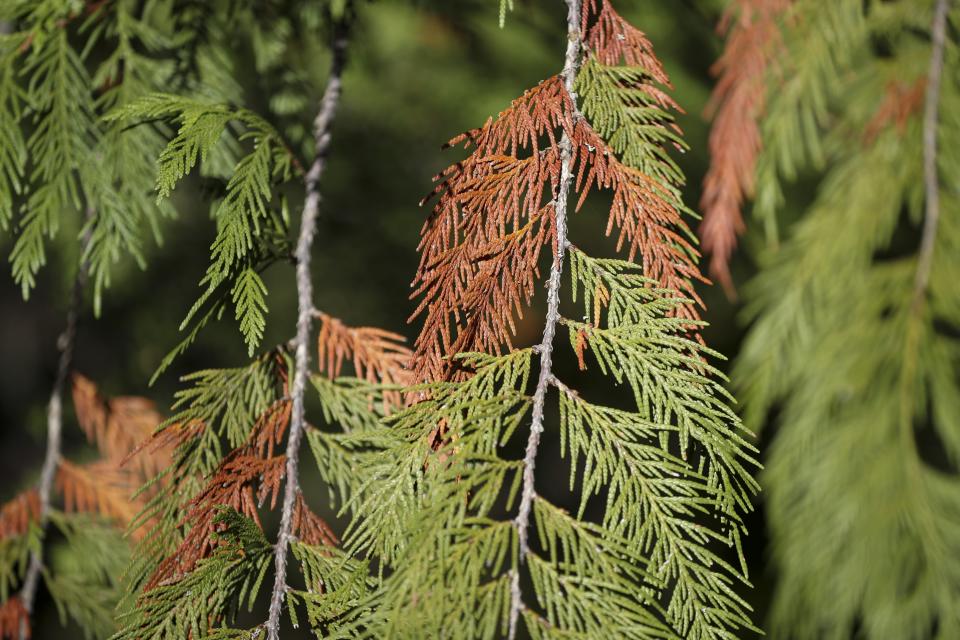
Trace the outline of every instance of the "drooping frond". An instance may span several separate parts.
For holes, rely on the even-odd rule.
[[[199,491],[182,504],[185,514],[175,527],[184,531],[182,538],[175,551],[167,551],[144,586],[148,591],[165,582],[179,577],[193,570],[197,563],[211,554],[217,546],[216,535],[218,520],[217,507],[226,506],[261,526],[257,509],[269,498],[271,509],[275,506],[285,472],[284,455],[273,455],[274,450],[281,442],[290,420],[290,403],[284,400],[274,403],[258,418],[245,444],[226,455],[209,476],[204,477]],[[151,536],[161,535],[165,528],[161,522]],[[180,492],[171,492],[170,496],[176,508]],[[168,513],[165,518],[177,517]]]
[[[427,380],[451,375],[451,361],[447,358],[452,354],[477,350],[499,352],[502,346],[512,347],[511,335],[516,331],[514,316],[522,316],[522,307],[530,302],[533,295],[541,250],[552,238],[552,210],[548,205],[524,226],[508,235],[486,238],[472,225],[466,229],[469,239],[440,258],[422,278],[422,282],[414,293],[424,297],[417,311],[426,309],[427,313],[418,343],[418,358],[415,362],[420,376]]]
[[[815,197],[775,255],[766,256],[766,269],[747,287],[752,325],[733,374],[752,424],[776,424],[764,475],[773,552],[779,577],[771,614],[771,632],[786,638],[845,637],[854,632],[869,638],[951,637],[960,633],[960,619],[952,603],[958,596],[960,487],[957,477],[957,331],[960,321],[955,292],[960,242],[955,184],[960,86],[950,70],[958,56],[947,3],[831,4],[825,16],[816,16],[811,2],[796,2],[805,19],[784,26],[797,65],[828,54],[814,38],[828,36],[835,66],[827,66],[831,91],[817,96],[823,117],[773,137],[798,136],[784,159],[821,180]],[[809,105],[795,99],[794,77],[787,76],[786,92],[775,95],[790,117],[802,122]],[[817,148],[820,158],[802,152]],[[890,47],[878,52],[877,39]],[[825,36],[810,33],[814,24]]]
[[[0,34],[0,104],[0,230],[7,231],[14,214],[14,197],[22,192],[28,155],[25,140],[19,124],[25,96],[18,84],[14,64],[24,40],[24,35]]]
[[[566,321],[574,349],[582,339],[604,373],[628,384],[634,393],[636,414],[592,405],[561,385],[561,432],[574,464],[580,455],[585,456],[581,512],[590,496],[603,488],[607,496],[603,524],[650,555],[648,570],[670,594],[666,610],[667,619],[682,637],[728,637],[737,627],[750,627],[745,601],[734,595],[732,584],[744,576],[717,556],[711,547],[719,541],[736,550],[743,563],[740,539],[743,529],[741,514],[752,509],[750,500],[759,487],[749,473],[756,463],[737,416],[725,405],[725,394],[715,380],[722,376],[704,361],[715,354],[684,336],[681,320],[670,318],[670,308],[679,304],[673,292],[652,289],[636,266],[626,261],[593,259],[574,249],[571,254],[574,294],[582,289],[586,317],[605,307],[605,324]],[[716,520],[711,528],[699,522],[706,513]]]
[[[194,612],[171,614],[194,616],[202,607],[202,602],[192,600],[192,588],[167,589],[173,585],[195,585],[215,565],[218,571],[234,570],[221,562],[225,545],[233,544],[223,536],[233,525],[223,519],[223,508],[244,521],[244,526],[260,529],[262,508],[276,509],[287,468],[282,448],[290,427],[292,408],[287,375],[288,356],[280,350],[259,358],[245,368],[202,371],[184,378],[191,386],[177,394],[176,414],[156,431],[146,449],[157,446],[173,446],[173,465],[160,477],[167,482],[138,519],[153,523],[141,546],[130,576],[134,598],[132,609],[160,606],[156,599],[170,599],[164,606],[179,612],[185,607]],[[392,369],[400,364],[403,349],[389,340],[389,333],[364,328],[358,336],[331,317],[335,331],[346,334],[327,338],[329,346],[344,357],[355,357],[354,348],[360,348],[363,371],[376,370],[375,376],[398,376],[403,372]],[[332,379],[316,373],[313,383],[323,380],[343,401],[343,405],[331,406],[327,395],[320,395],[333,420],[376,422],[382,399],[374,384],[354,378]],[[291,516],[291,533],[301,544],[333,549],[339,540],[329,525],[309,507],[302,493],[298,493]],[[291,597],[290,607],[306,603],[308,614],[321,605],[308,592]],[[224,593],[221,600],[209,601],[211,621],[227,615],[220,607],[237,594]],[[382,343],[353,344],[368,333]],[[216,637],[232,637],[233,629],[223,628]],[[224,590],[243,586],[229,578]],[[129,624],[123,632],[133,634],[137,626]],[[136,624],[151,625],[144,617]],[[273,558],[272,546],[265,563]]]
[[[702,345],[695,282],[703,280],[680,192],[685,179],[669,155],[669,147],[684,147],[671,113],[678,109],[666,92],[670,83],[644,34],[624,21],[607,0],[568,3],[568,52],[563,74],[540,84],[485,126],[454,140],[473,144],[475,153],[438,176],[437,203],[422,232],[420,267],[414,285],[425,320],[417,345],[415,403],[390,418],[388,427],[312,442],[319,461],[341,446],[356,455],[364,474],[350,491],[347,505],[356,515],[344,539],[354,553],[374,557],[388,568],[378,587],[337,631],[345,636],[413,638],[431,634],[454,638],[515,638],[521,623],[534,638],[734,638],[752,627],[747,603],[735,592],[746,580],[741,541],[744,513],[752,509],[754,452],[709,359],[718,356]],[[566,325],[580,368],[593,368],[631,389],[634,406],[627,411],[592,404],[558,380],[551,369],[557,324]],[[569,458],[572,494],[581,500],[577,514],[569,514],[539,494],[535,472],[541,440],[551,434],[544,407],[552,389],[560,393],[560,455]],[[567,215],[595,190],[613,194],[607,227],[628,260],[588,258],[567,239]],[[540,248],[549,241],[553,250],[543,342],[536,349],[541,368],[533,397],[526,395],[532,352],[513,350],[514,322],[534,291]],[[560,317],[562,257],[570,252],[575,296],[584,291],[584,323]],[[523,460],[504,459],[503,448],[529,415],[531,422]],[[550,233],[529,242],[530,226],[546,213]],[[723,547],[741,560],[737,568],[722,558]]]
[[[145,133],[120,136],[119,128],[103,123],[99,116],[152,90],[163,65],[154,58],[166,44],[162,29],[148,23],[130,0],[122,0],[108,4],[60,2],[11,3],[7,11],[15,32],[0,36],[0,56],[4,70],[0,78],[0,121],[3,131],[3,151],[0,155],[0,229],[12,228],[15,243],[10,257],[14,277],[26,296],[35,284],[37,272],[46,263],[49,246],[59,236],[61,227],[84,238],[79,264],[91,279],[94,311],[99,313],[104,288],[108,287],[117,262],[131,257],[140,267],[145,266],[144,240],[148,233],[160,240],[159,217],[166,211],[148,198],[144,182],[157,139]],[[89,54],[94,48],[107,54],[104,58]]]
[[[890,241],[907,194],[916,190],[919,178],[916,165],[898,162],[896,158],[919,157],[918,137],[902,139],[889,129],[866,149],[857,144],[856,153],[838,160],[820,187],[817,200],[794,230],[791,239],[746,290],[752,303],[748,308],[751,317],[758,320],[745,341],[734,375],[748,424],[755,428],[763,425],[763,418],[777,400],[790,394],[795,384],[792,363],[806,360],[817,336],[811,329],[833,315],[831,309],[846,307],[850,289],[847,283],[860,281],[875,254]],[[843,208],[845,224],[857,229],[857,233],[835,234],[836,211]],[[906,201],[916,206],[917,198],[911,195]],[[822,242],[824,234],[830,234],[832,242]]]
[[[823,3],[806,0],[793,0],[782,18],[782,24],[793,24],[795,28],[783,31],[783,54],[777,58],[784,64],[780,76],[763,115],[761,127],[763,149],[756,162],[756,192],[754,214],[764,225],[768,244],[775,246],[778,241],[778,227],[776,213],[783,204],[782,180],[794,180],[803,166],[822,167],[826,158],[819,129],[829,118],[830,103],[840,95],[845,71],[854,61],[863,62],[868,41],[862,3],[851,0]]]
[[[645,276],[658,286],[676,291],[687,299],[674,310],[681,317],[691,321],[690,326],[694,327],[699,319],[698,306],[703,306],[693,284],[704,279],[697,265],[698,253],[693,235],[681,216],[684,209],[672,191],[655,178],[621,163],[605,143],[589,126],[581,123],[572,137],[577,144],[576,151],[580,164],[576,185],[581,190],[580,201],[584,201],[591,188],[614,191],[606,231],[608,235],[617,230],[617,250],[627,248],[628,260],[632,260],[639,255]]]
[[[756,164],[762,145],[759,122],[766,105],[768,73],[781,44],[778,19],[789,7],[791,0],[737,0],[728,6],[718,28],[719,33],[726,37],[724,52],[711,71],[718,78],[707,109],[713,120],[710,138],[711,166],[704,179],[704,191],[701,201],[704,216],[700,231],[704,249],[710,256],[710,273],[719,280],[731,296],[734,291],[729,262],[739,237],[745,229],[742,211],[745,199],[753,197]]]
[[[102,133],[92,155],[98,161],[85,172],[93,189],[91,215],[82,232],[89,236],[82,259],[91,277],[95,312],[99,314],[102,291],[111,284],[113,270],[124,255],[131,256],[142,269],[146,266],[144,239],[149,234],[159,243],[162,238],[161,218],[172,216],[172,208],[166,203],[157,203],[150,192],[155,160],[163,147],[163,139],[155,129],[150,127],[125,128],[121,122],[101,124]],[[163,54],[171,45],[168,34],[149,11],[141,12],[133,0],[120,0],[116,2],[87,5],[87,11],[92,14],[87,25],[92,27],[88,46],[99,45],[110,53],[91,72],[92,85],[97,88],[93,102],[98,113],[108,113],[130,104],[156,90],[168,72]]]
[[[220,497],[230,498],[236,508],[247,507],[248,514],[256,511],[255,489],[258,479],[253,471],[244,476],[243,460],[252,460],[253,467],[266,469],[263,461],[275,457],[274,451],[289,420],[289,403],[282,402],[286,372],[284,360],[274,353],[262,356],[245,367],[201,371],[184,377],[187,387],[177,393],[174,414],[160,426],[134,456],[151,455],[158,449],[172,450],[172,461],[150,484],[157,489],[136,521],[137,526],[149,524],[148,530],[136,552],[136,561],[128,573],[130,591],[137,592],[147,583],[155,582],[158,575],[177,575],[181,564],[190,568],[213,549],[209,536],[215,515],[190,506],[205,490],[210,497],[219,490],[209,480],[220,471],[232,484],[221,488]],[[195,525],[199,517],[201,526],[193,534],[187,525]],[[193,516],[186,518],[184,514],[192,509]]]
[[[556,190],[560,175],[559,137],[562,132],[572,138],[582,203],[590,185],[615,192],[606,233],[618,232],[618,248],[626,248],[631,258],[643,251],[650,277],[699,301],[691,281],[702,279],[694,263],[698,254],[681,213],[686,211],[677,190],[684,180],[664,147],[683,145],[669,111],[677,106],[658,86],[670,84],[643,33],[620,25],[621,20],[607,3],[602,4],[603,21],[590,30],[597,47],[586,62],[577,86],[584,99],[584,113],[613,145],[612,149],[582,118],[576,117],[559,77],[548,78],[482,127],[450,140],[450,146],[463,142],[475,152],[437,176],[436,204],[422,231],[420,267],[415,280],[413,296],[422,298],[412,317],[425,316],[416,346],[414,366],[419,381],[450,376],[450,355],[478,350],[494,353],[511,346],[516,320],[533,295],[541,248],[554,241],[553,204],[545,192]],[[693,303],[680,311],[686,318],[698,318]],[[634,67],[617,67],[622,58]],[[550,146],[541,149],[545,137]]]
[[[415,345],[414,368],[416,380],[423,381],[451,375],[449,357],[459,352],[478,351],[496,352],[509,345],[515,318],[532,297],[540,250],[552,237],[552,206],[544,200],[544,191],[559,178],[559,156],[556,150],[558,128],[572,126],[571,103],[558,76],[551,77],[525,93],[495,119],[489,119],[482,128],[459,135],[447,144],[474,148],[470,156],[436,176],[437,187],[423,202],[435,200],[434,207],[421,232],[421,261],[414,283],[414,297],[423,297],[411,319],[424,315],[424,326]],[[542,137],[548,139],[550,147],[541,150]]]
[[[36,275],[47,259],[46,240],[55,236],[59,230],[64,212],[80,210],[84,205],[85,190],[77,173],[86,165],[87,149],[96,144],[97,132],[88,72],[79,55],[69,41],[65,30],[57,29],[40,43],[35,40],[31,42],[24,69],[31,79],[27,88],[26,101],[30,106],[32,131],[26,142],[31,164],[29,193],[21,216],[17,222],[17,238],[10,256],[14,279],[26,297],[36,283]]]
[[[169,121],[178,125],[178,132],[159,156],[156,186],[159,200],[169,197],[177,183],[199,163],[205,163],[227,132],[238,145],[251,144],[253,149],[237,161],[226,187],[226,193],[215,211],[217,234],[211,246],[211,263],[200,282],[203,291],[180,326],[185,329],[208,304],[215,294],[231,296],[243,337],[251,355],[262,339],[265,322],[265,287],[259,271],[289,251],[285,247],[286,220],[270,206],[274,196],[274,184],[287,181],[293,175],[293,157],[279,133],[266,121],[249,110],[229,107],[219,103],[167,94],[154,94],[114,110],[109,119],[122,122]],[[233,122],[238,129],[236,133],[229,127]]]

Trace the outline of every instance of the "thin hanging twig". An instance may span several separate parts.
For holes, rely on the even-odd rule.
[[[561,159],[561,175],[555,202],[555,214],[556,250],[547,286],[547,311],[543,337],[538,349],[540,356],[540,368],[537,386],[534,394],[530,432],[525,452],[521,501],[514,523],[518,535],[520,561],[521,565],[529,551],[528,537],[530,513],[535,495],[535,464],[543,427],[545,396],[553,376],[552,369],[553,344],[559,319],[559,294],[564,256],[567,248],[567,215],[569,195],[573,180],[572,155],[572,142],[565,131],[560,141]],[[572,101],[576,106],[576,95],[574,89],[582,45],[580,0],[565,0],[568,7],[567,26],[568,41],[564,66],[561,76]],[[519,569],[512,571],[511,582],[511,604],[509,620],[509,639],[515,640],[518,620],[523,604],[519,578]]]
[[[940,192],[937,161],[937,136],[939,116],[939,107],[943,73],[946,25],[949,0],[939,0],[936,6],[932,30],[932,51],[927,83],[923,137],[925,196],[925,220],[914,285],[914,306],[919,305],[927,289],[931,272],[935,241],[940,217]]]
[[[39,523],[41,529],[45,530],[50,510],[53,485],[61,459],[63,394],[72,365],[76,338],[78,319],[87,277],[88,264],[85,260],[79,267],[74,279],[70,303],[67,312],[65,328],[56,341],[60,355],[55,379],[47,409],[47,447],[38,488],[38,494],[40,502]],[[32,552],[20,595],[21,600],[28,617],[21,622],[19,634],[21,640],[30,638],[29,619],[32,615],[40,578],[43,568],[42,552]],[[84,235],[81,242],[81,255],[86,252],[86,248],[90,241],[89,229]],[[94,211],[89,207],[86,212],[87,221],[93,218]]]
[[[341,95],[342,75],[345,66],[349,32],[348,18],[336,22],[332,50],[333,56],[330,75],[314,125],[316,156],[306,176],[306,197],[296,251],[296,277],[298,296],[298,316],[296,337],[293,342],[295,353],[295,370],[291,394],[293,404],[290,431],[286,452],[286,480],[280,529],[275,550],[275,577],[266,626],[268,640],[279,640],[280,616],[287,588],[286,579],[288,550],[292,535],[292,521],[297,498],[300,492],[298,473],[299,452],[305,425],[304,398],[309,366],[309,342],[314,310],[313,289],[310,270],[312,245],[315,234],[320,201],[319,183],[325,168],[331,140],[331,129]]]

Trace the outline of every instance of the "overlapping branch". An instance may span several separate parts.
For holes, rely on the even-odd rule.
[[[682,173],[669,157],[667,146],[684,147],[672,114],[680,109],[662,88],[671,85],[646,36],[619,16],[608,0],[568,0],[568,48],[563,74],[542,82],[481,128],[453,140],[474,147],[473,153],[438,176],[433,210],[421,232],[421,262],[413,287],[423,325],[415,350],[414,373],[426,391],[394,428],[405,428],[421,415],[416,433],[405,431],[392,457],[409,448],[416,466],[424,465],[423,500],[433,501],[422,515],[432,520],[444,513],[444,478],[466,493],[472,528],[445,534],[429,526],[413,526],[423,545],[452,545],[458,561],[417,580],[404,572],[386,607],[392,617],[425,585],[465,579],[474,591],[445,607],[476,606],[476,625],[506,623],[503,631],[515,638],[521,616],[534,638],[547,631],[590,633],[607,624],[610,632],[648,624],[651,632],[709,639],[749,625],[745,604],[729,586],[743,575],[707,549],[714,541],[739,549],[740,517],[756,487],[747,468],[754,462],[735,415],[726,407],[699,336],[701,302],[694,285],[702,281],[696,240],[683,218]],[[545,400],[551,385],[572,394],[553,374],[553,345],[559,323],[569,324],[575,352],[583,368],[588,348],[598,359],[603,372],[634,388],[637,414],[623,414],[629,422],[650,479],[637,478],[622,495],[612,487],[603,526],[569,516],[537,495],[535,470],[544,424]],[[535,349],[541,363],[532,399],[530,428],[522,461],[501,461],[496,450],[524,414],[511,414],[505,399],[488,406],[455,403],[445,395],[451,388],[466,394],[478,375],[477,386],[494,393],[489,371],[473,369],[480,362],[509,368],[518,323],[536,288],[541,248],[549,241],[552,249],[543,337]],[[588,297],[594,325],[564,321],[558,311],[564,255],[572,248],[566,232],[568,216],[595,190],[613,194],[606,229],[628,260],[610,260],[609,283],[577,272],[573,285],[594,286]],[[489,546],[499,523],[490,519],[488,501],[499,490],[520,503],[511,524],[517,542],[510,570],[488,559],[482,571],[459,575],[482,557],[501,558],[509,537]],[[594,618],[590,605],[636,579],[645,582],[665,609],[609,606],[603,621]],[[635,476],[629,462],[591,441],[591,456],[610,456],[603,464],[591,461],[585,474],[592,493],[611,477]],[[598,540],[619,549],[635,549],[624,563],[649,573],[630,575],[604,561]],[[362,523],[363,545],[386,547],[387,563],[399,552],[393,538]],[[524,602],[520,571],[532,578],[538,602]],[[397,485],[396,502],[414,504],[416,488]],[[519,488],[494,471],[512,467],[520,464]],[[428,432],[428,448],[443,464],[424,463],[421,436]],[[643,521],[659,517],[654,527],[620,517],[635,506]],[[688,532],[698,513],[718,520]],[[408,560],[425,564],[418,537]],[[680,483],[668,480],[675,467],[691,476]],[[577,425],[567,438],[584,440],[587,429]],[[363,505],[372,514],[392,513],[389,507]],[[624,308],[626,298],[644,300],[640,308]],[[618,327],[601,332],[602,319]],[[479,447],[471,429],[486,436]],[[505,378],[502,394],[514,391]],[[587,577],[610,582],[585,584]]]
[[[531,423],[523,460],[523,479],[518,511],[513,523],[517,533],[520,564],[526,563],[530,548],[528,538],[531,511],[536,494],[535,481],[535,467],[543,426],[546,394],[553,376],[552,364],[553,344],[559,319],[559,297],[564,256],[567,248],[567,220],[570,192],[574,182],[574,142],[565,131],[559,145],[561,169],[560,180],[556,187],[555,208],[556,243],[547,288],[547,308],[543,336],[539,346],[540,364],[537,386],[533,396]],[[562,76],[565,89],[575,110],[574,87],[581,54],[582,33],[580,27],[581,13],[580,0],[568,0],[567,30],[568,42]],[[513,568],[511,578],[511,598],[509,616],[509,639],[513,640],[516,636],[519,617],[524,605],[520,586],[519,569]]]
[[[275,549],[275,578],[270,600],[269,615],[266,625],[267,640],[279,640],[279,626],[282,606],[287,590],[287,561],[290,544],[294,535],[294,518],[298,501],[302,499],[299,486],[298,467],[301,440],[306,427],[304,399],[308,375],[309,357],[308,344],[314,310],[312,277],[310,272],[311,256],[320,203],[319,183],[324,171],[330,146],[332,125],[340,101],[343,73],[346,62],[349,26],[344,18],[335,24],[331,72],[319,111],[314,122],[316,153],[314,160],[306,176],[306,197],[296,251],[296,275],[298,298],[298,315],[296,336],[293,343],[295,354],[295,369],[291,388],[292,406],[291,425],[286,452],[286,477],[279,534]]]

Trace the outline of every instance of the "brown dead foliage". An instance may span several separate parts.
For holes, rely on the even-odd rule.
[[[724,52],[711,71],[718,79],[707,110],[714,117],[709,142],[711,164],[705,179],[701,205],[704,215],[700,230],[704,251],[710,254],[710,272],[724,287],[730,297],[736,295],[729,267],[729,261],[745,228],[742,212],[743,202],[753,195],[756,162],[762,148],[759,120],[765,110],[768,70],[781,45],[778,20],[789,7],[792,0],[738,0],[730,4],[717,30],[727,38]]]

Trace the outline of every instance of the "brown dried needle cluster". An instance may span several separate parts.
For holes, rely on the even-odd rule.
[[[13,596],[6,600],[0,607],[0,638],[16,638],[20,637],[21,629],[24,631],[23,640],[30,640],[31,635],[29,621],[29,614],[22,602],[21,598],[17,596]]]
[[[920,77],[914,83],[892,81],[887,87],[884,100],[880,104],[874,116],[867,125],[864,132],[864,141],[868,144],[872,144],[880,133],[892,125],[896,126],[898,132],[902,137],[912,116],[920,112],[924,105],[927,83],[926,77]]]
[[[283,454],[273,455],[280,448],[290,424],[292,404],[288,397],[284,397],[274,403],[258,418],[245,443],[227,454],[203,484],[203,488],[185,503],[184,515],[179,525],[185,532],[183,539],[174,551],[161,561],[145,584],[145,590],[177,580],[194,569],[199,561],[210,556],[220,543],[217,534],[222,525],[218,524],[217,516],[221,508],[228,507],[248,517],[262,528],[259,510],[268,503],[271,510],[275,509],[285,475],[286,459]],[[301,496],[297,502],[295,516],[295,535],[304,535],[320,544],[336,544],[336,539],[326,524],[309,510]],[[203,429],[190,429],[191,437],[199,437]],[[177,425],[170,425],[172,430],[183,432]],[[162,431],[157,437],[163,437]]]
[[[220,509],[227,507],[249,518],[262,528],[261,509],[276,510],[286,472],[286,456],[281,452],[291,424],[292,410],[289,372],[284,358],[276,356],[271,374],[275,379],[278,398],[255,421],[243,443],[226,453],[209,476],[200,479],[200,490],[191,494],[188,488],[197,479],[177,478],[174,482],[182,484],[183,490],[172,491],[170,496],[188,495],[178,512],[185,513],[176,528],[184,533],[179,544],[162,558],[144,584],[144,591],[176,581],[195,569],[198,562],[211,556],[221,542],[217,534],[222,527],[217,518]],[[322,312],[315,312],[321,325],[318,337],[318,373],[333,379],[340,376],[346,363],[351,363],[357,377],[371,382],[402,385],[408,382],[411,351],[401,344],[401,336],[373,327],[349,327],[340,320]],[[298,491],[292,514],[292,535],[308,544],[333,546],[339,543],[337,537],[326,521],[309,509],[302,493]],[[195,420],[187,424],[171,423],[156,433],[144,448],[171,447],[183,452],[190,451],[190,444],[207,435],[211,425]],[[387,408],[402,405],[402,395],[397,391],[384,396]],[[166,535],[163,528],[153,529],[152,536]]]
[[[780,44],[779,18],[789,7],[792,0],[737,0],[730,5],[719,26],[719,31],[727,37],[724,52],[712,70],[718,79],[707,111],[715,117],[709,140],[711,164],[704,181],[704,189],[701,205],[704,215],[700,230],[704,251],[711,254],[710,274],[719,280],[730,296],[735,294],[729,267],[729,261],[745,228],[741,210],[745,200],[753,195],[755,166],[762,147],[759,122],[766,104],[766,82],[769,68]]]
[[[614,192],[605,233],[617,233],[617,249],[626,251],[630,259],[639,256],[647,277],[692,299],[676,312],[683,318],[697,320],[699,301],[692,282],[703,279],[696,264],[698,253],[672,193],[672,186],[636,168],[624,164],[577,110],[560,76],[552,76],[528,91],[482,127],[457,136],[447,146],[462,144],[473,152],[435,177],[438,186],[422,201],[435,203],[421,231],[421,261],[412,286],[419,303],[410,320],[423,317],[423,326],[415,344],[413,370],[416,381],[456,379],[465,375],[450,357],[465,352],[499,353],[513,348],[516,324],[534,295],[542,247],[550,243],[556,254],[554,201],[561,170],[560,137],[565,133],[571,141],[579,209],[592,188]],[[659,105],[674,108],[674,102],[654,85],[669,83],[646,35],[626,22],[606,0],[592,0],[583,4],[582,21],[586,54],[604,65],[629,64],[644,70],[631,88],[640,89]]]
[[[317,340],[318,372],[334,379],[340,377],[346,362],[352,363],[356,377],[375,384],[382,384],[388,387],[383,393],[384,412],[388,412],[404,403],[399,388],[412,383],[410,367],[412,352],[404,344],[405,338],[398,334],[374,327],[349,327],[340,320],[322,312],[316,312],[321,324]],[[394,385],[398,389],[389,389]]]

